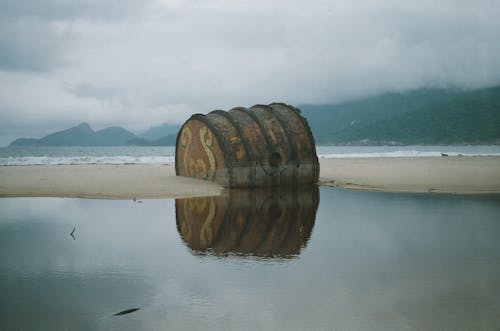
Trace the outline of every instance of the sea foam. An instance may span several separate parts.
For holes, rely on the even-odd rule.
[[[128,148],[50,148],[45,150],[37,149],[18,149],[3,148],[0,152],[0,166],[39,165],[66,165],[89,164],[175,164],[174,148],[152,148],[130,147]],[[500,146],[409,146],[401,147],[375,146],[317,146],[317,154],[319,158],[390,158],[413,157],[441,157],[441,152],[450,156],[500,156]]]
[[[30,156],[24,156],[22,157],[8,157],[0,158],[0,165],[6,166],[25,165],[66,165],[89,164],[156,164],[170,164],[175,162],[175,158],[172,156],[161,157],[163,156],[115,156],[83,156],[61,157]]]

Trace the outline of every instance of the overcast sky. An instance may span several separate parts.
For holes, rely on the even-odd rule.
[[[182,123],[193,113],[278,101],[294,104],[313,103],[332,103],[394,90],[405,90],[423,87],[447,87],[476,88],[500,83],[500,0],[435,0],[321,1],[269,0],[150,0],[0,0],[0,146],[19,136],[36,137],[86,121],[97,129],[112,125],[121,125],[136,132],[164,122]]]

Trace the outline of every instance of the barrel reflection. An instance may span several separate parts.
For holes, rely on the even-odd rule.
[[[179,233],[185,243],[195,254],[213,254],[218,256],[233,255],[254,256],[270,258],[291,258],[297,256],[309,240],[314,224],[319,201],[319,194],[317,186],[309,186],[291,191],[239,190],[228,190],[222,196],[176,199],[176,220]]]

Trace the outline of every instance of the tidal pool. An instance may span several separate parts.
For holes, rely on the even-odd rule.
[[[49,198],[0,198],[0,330],[325,330],[499,330],[500,324],[500,198],[496,196],[472,196],[374,193],[324,188],[309,188],[288,193],[238,191],[224,196],[191,199],[134,201]]]

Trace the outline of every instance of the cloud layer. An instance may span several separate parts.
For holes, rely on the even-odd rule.
[[[162,1],[116,0],[68,1],[58,0],[38,1],[0,0],[0,144],[17,135],[38,135],[84,121],[91,123],[97,128],[112,124],[122,125],[138,131],[163,122],[182,122],[192,113],[278,101],[293,103],[329,103],[389,91],[432,86],[472,88],[500,83],[500,2],[496,0],[471,1],[357,1],[315,1],[307,4],[301,1],[238,1],[220,0]]]

